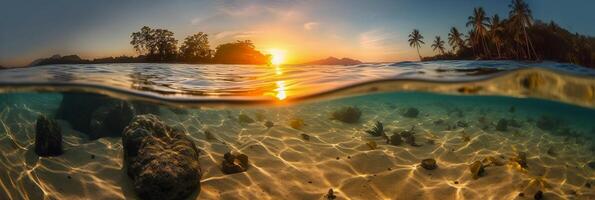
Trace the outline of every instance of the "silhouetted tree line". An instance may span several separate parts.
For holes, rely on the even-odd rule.
[[[210,63],[233,64],[267,64],[270,60],[270,56],[263,54],[255,49],[254,44],[249,40],[233,42],[219,45],[215,50],[211,50],[209,44],[208,35],[202,32],[186,37],[178,50],[177,45],[177,41],[174,37],[174,33],[165,29],[152,29],[145,26],[138,32],[133,32],[131,36],[132,39],[130,43],[140,55],[144,55],[147,61],[158,62],[173,62],[196,63]]]
[[[239,41],[218,45],[215,50],[210,49],[208,35],[202,32],[191,35],[185,38],[178,50],[178,42],[174,37],[174,33],[166,29],[153,29],[144,25],[139,31],[131,34],[131,44],[140,55],[135,57],[127,56],[99,58],[90,60],[82,59],[76,55],[71,55],[65,56],[55,55],[49,58],[39,59],[31,63],[29,66],[35,66],[53,64],[81,64],[104,63],[128,63],[151,62],[184,63],[206,63],[229,64],[266,64],[270,62],[270,55],[265,55],[256,50],[254,44],[249,40]]]
[[[529,60],[551,60],[561,62],[567,62],[595,68],[595,37],[572,33],[553,22],[545,23],[538,20],[533,20],[530,8],[523,0],[512,0],[509,11],[508,18],[501,19],[497,14],[489,18],[482,7],[475,8],[472,15],[468,17],[466,26],[472,28],[465,34],[460,32],[456,27],[452,27],[448,35],[448,40],[451,50],[445,51],[444,43],[438,35],[432,45],[434,51],[440,52],[436,56],[420,58],[422,60],[467,59],[506,59]],[[419,48],[423,43],[423,36],[415,29],[409,36],[409,42],[411,47]]]

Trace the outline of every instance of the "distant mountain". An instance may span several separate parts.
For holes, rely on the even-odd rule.
[[[41,58],[34,61],[27,66],[36,66],[52,64],[86,64],[91,62],[88,60],[82,59],[77,55],[59,56],[61,55],[56,54],[48,58]]]
[[[329,58],[304,63],[302,64],[313,65],[353,65],[362,64],[362,62],[361,61],[349,58],[343,58],[339,59],[335,57],[327,57]]]

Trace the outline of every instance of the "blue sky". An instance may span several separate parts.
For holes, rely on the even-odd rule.
[[[185,36],[201,31],[209,34],[213,49],[217,44],[238,40],[252,39],[259,50],[283,49],[289,62],[297,62],[330,56],[355,58],[365,61],[391,61],[414,60],[418,57],[415,49],[410,48],[406,42],[408,33],[415,28],[419,29],[429,44],[437,34],[446,39],[450,27],[454,26],[466,32],[465,22],[475,6],[483,6],[489,16],[499,14],[501,18],[508,16],[508,1],[469,1],[455,0],[451,1],[375,0],[331,0],[325,1],[303,0],[236,0],[202,1],[178,0],[169,1],[135,0],[122,1],[114,0],[88,1],[76,0],[3,0],[0,9],[0,65],[16,66],[26,64],[36,58],[50,56],[54,54],[77,54],[87,58],[136,54],[129,44],[130,33],[145,25],[157,28],[165,28],[174,32],[177,39],[181,42]],[[550,0],[527,0],[535,18],[546,21],[553,20],[570,31],[595,36],[595,15],[591,12],[595,5],[595,1],[583,0],[560,1]],[[433,55],[427,43],[421,50],[422,55]]]

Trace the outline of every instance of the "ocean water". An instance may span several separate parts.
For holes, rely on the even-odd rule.
[[[154,64],[58,65],[0,71],[0,199],[151,199],[141,193],[148,190],[167,193],[196,182],[200,187],[165,197],[184,199],[461,199],[532,199],[541,194],[546,199],[595,199],[595,91],[595,71],[578,66],[551,62],[527,63],[508,61],[440,61],[367,64],[355,66],[253,66]],[[156,172],[156,182],[143,182],[129,171],[125,150],[129,145],[125,136],[135,126],[131,117],[153,115],[196,147],[198,156],[187,156],[180,148],[178,137],[159,144],[148,142],[139,148],[155,145],[160,149],[142,168],[156,162],[159,166],[143,172]],[[38,116],[54,119],[61,130],[62,154],[55,156],[39,156],[36,150]],[[169,161],[178,156],[198,161],[201,175],[195,179],[168,182],[160,174],[175,173],[181,163]],[[244,172],[227,174],[223,171],[224,153],[245,154],[249,161]],[[425,159],[434,159],[437,167],[427,169],[420,163]],[[474,163],[480,163],[483,173],[474,172]],[[372,131],[378,123],[382,124],[382,131]],[[244,164],[234,159],[233,164]]]

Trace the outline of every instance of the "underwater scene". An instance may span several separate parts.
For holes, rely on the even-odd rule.
[[[151,64],[71,65],[51,65],[34,68],[2,70],[0,107],[0,199],[539,199],[595,199],[595,104],[593,71],[568,64],[550,63],[523,63],[508,61],[444,61],[440,62],[409,62],[389,64],[341,66],[354,77],[330,77],[327,81],[324,70],[318,70],[316,76],[304,76],[304,67],[285,66],[280,76],[262,79],[258,71],[211,75],[202,82],[189,82],[183,79],[205,73],[201,65]],[[293,76],[284,88],[280,89],[278,80]],[[232,78],[237,85],[221,83]],[[237,80],[246,80],[242,89]],[[122,78],[102,79],[109,76]],[[532,68],[524,65],[544,66]],[[260,92],[261,96],[248,96]]]

